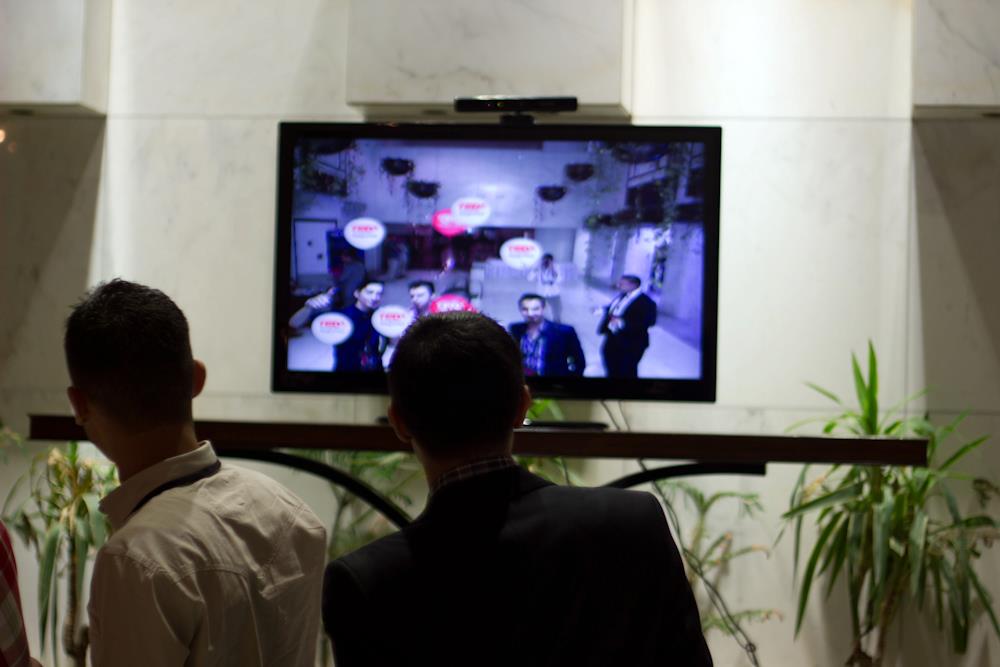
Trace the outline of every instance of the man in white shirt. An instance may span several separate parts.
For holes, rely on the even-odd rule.
[[[67,320],[64,345],[71,382],[68,393],[77,421],[97,447],[117,465],[122,485],[100,502],[115,531],[95,559],[89,608],[92,661],[95,667],[208,665],[313,667],[320,614],[320,592],[326,545],[324,525],[298,497],[268,477],[220,462],[209,443],[196,440],[190,404],[205,384],[205,366],[192,357],[186,318],[163,292],[119,279],[99,285],[76,306]]]

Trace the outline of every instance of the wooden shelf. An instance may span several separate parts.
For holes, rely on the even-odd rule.
[[[516,432],[514,448],[519,455],[578,457],[676,459],[706,462],[887,464],[925,466],[927,440],[913,439],[778,435],[742,435],[675,433],[652,433],[551,429],[524,429]],[[286,448],[370,451],[408,451],[388,426],[224,421],[195,421],[198,438],[211,440],[217,451]],[[37,440],[86,440],[86,435],[70,416],[30,415],[29,438]]]

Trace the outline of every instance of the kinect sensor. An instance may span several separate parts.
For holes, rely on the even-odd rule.
[[[473,97],[459,97],[454,99],[454,111],[459,112],[492,112],[511,113],[576,111],[578,107],[577,97],[562,96],[552,97],[536,97],[493,95],[482,95]]]

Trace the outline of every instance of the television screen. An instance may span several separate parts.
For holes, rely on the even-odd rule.
[[[507,127],[490,125],[316,124],[284,123],[280,125],[272,388],[278,391],[385,393],[385,377],[398,339],[413,320],[429,313],[457,310],[479,311],[499,321],[519,345],[529,384],[537,396],[713,401],[715,392],[720,156],[720,128],[592,125]]]

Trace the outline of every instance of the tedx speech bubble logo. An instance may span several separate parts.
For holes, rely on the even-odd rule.
[[[467,227],[473,227],[484,224],[490,218],[491,210],[489,205],[483,198],[473,197],[464,197],[455,201],[452,205],[450,210],[455,223]]]
[[[450,209],[443,209],[434,213],[432,223],[433,228],[442,235],[449,238],[463,233],[467,231],[467,227],[458,223],[452,215]]]
[[[344,239],[352,246],[361,250],[368,250],[381,244],[386,236],[385,226],[379,221],[373,218],[356,218],[348,223],[344,229]]]
[[[388,338],[396,338],[402,335],[405,330],[413,322],[413,312],[409,309],[396,305],[387,305],[378,309],[373,313],[372,320],[372,324],[375,330],[380,334]]]
[[[340,313],[325,313],[315,318],[310,326],[314,337],[323,343],[336,346],[347,340],[353,332],[353,324],[348,317]]]
[[[451,294],[447,294],[434,299],[429,306],[429,312],[434,313],[441,313],[459,311],[476,312],[475,308],[469,300],[459,295]]]
[[[541,246],[533,239],[522,237],[510,239],[503,244],[500,249],[500,257],[507,265],[519,270],[523,269],[527,269],[535,265],[540,259],[542,252]]]

